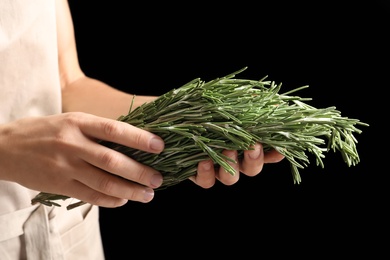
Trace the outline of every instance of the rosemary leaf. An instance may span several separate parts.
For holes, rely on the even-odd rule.
[[[317,166],[324,167],[325,153],[331,150],[340,153],[345,163],[349,166],[358,164],[360,160],[356,147],[357,141],[354,135],[363,132],[357,127],[369,125],[356,119],[343,117],[336,107],[316,108],[308,104],[309,98],[303,98],[292,94],[308,87],[304,86],[280,94],[282,84],[277,84],[272,81],[266,81],[266,76],[259,80],[241,79],[234,77],[246,69],[246,67],[224,77],[205,82],[198,78],[191,81],[186,84],[134,109],[132,101],[128,115],[121,116],[117,119],[159,135],[165,142],[165,150],[158,155],[145,152],[102,140],[101,143],[161,172],[165,180],[159,190],[180,183],[196,173],[197,163],[211,157],[216,167],[223,167],[229,174],[236,174],[230,163],[231,159],[221,154],[224,149],[237,150],[240,158],[256,141],[262,143],[265,151],[273,149],[284,155],[290,163],[293,183],[298,185],[301,181],[299,170],[309,166],[309,153],[315,157]],[[53,200],[68,198],[60,195],[40,193],[32,202],[39,202],[49,206],[58,206]],[[83,203],[71,204],[68,208],[73,208]]]

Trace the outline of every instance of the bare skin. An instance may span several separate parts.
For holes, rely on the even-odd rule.
[[[163,140],[154,134],[116,120],[119,116],[127,113],[133,95],[118,90],[98,80],[86,76],[81,69],[78,60],[72,22],[67,0],[56,0],[57,10],[58,48],[58,58],[62,92],[63,113],[58,115],[20,119],[0,126],[0,179],[15,182],[31,189],[69,196],[96,205],[106,207],[118,207],[124,205],[129,200],[147,203],[154,198],[154,189],[162,185],[162,175],[155,170],[115,151],[98,144],[97,140],[108,140],[153,153],[160,153],[164,148]],[[261,144],[256,144],[253,150],[245,151],[243,159],[232,166],[238,171],[234,176],[221,169],[215,170],[210,161],[199,162],[197,174],[189,179],[202,188],[211,188],[217,180],[226,185],[232,185],[238,181],[241,173],[250,176],[254,176],[260,173],[265,163],[277,163],[285,157],[275,151],[264,153]],[[134,107],[153,100],[155,96],[136,96]],[[237,151],[223,151],[231,157],[237,159]]]

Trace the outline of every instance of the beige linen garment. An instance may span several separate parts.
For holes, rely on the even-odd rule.
[[[61,96],[58,72],[55,13],[55,0],[0,0],[0,125],[27,116],[43,116],[61,112]],[[68,259],[74,260],[81,259],[86,260],[91,259],[96,260],[104,258],[99,225],[99,212],[97,206],[85,205],[68,211],[65,207],[51,207],[40,205],[31,205],[31,200],[38,192],[24,187],[12,182],[0,181],[0,260],[7,260],[25,259],[40,260],[53,259],[57,260]],[[70,202],[64,200],[63,205]]]

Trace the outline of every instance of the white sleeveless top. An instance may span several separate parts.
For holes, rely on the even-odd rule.
[[[1,0],[0,5],[0,124],[6,123],[22,117],[47,115],[61,113],[61,91],[58,72],[58,63],[55,8],[55,0]],[[41,260],[50,259],[95,259],[104,259],[98,219],[98,208],[87,204],[68,211],[65,207],[50,207],[42,205],[31,205],[31,200],[39,191],[30,190],[18,184],[0,180],[0,259],[37,259]],[[63,204],[70,203],[64,200]]]

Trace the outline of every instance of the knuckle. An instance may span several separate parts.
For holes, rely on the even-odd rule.
[[[64,116],[62,121],[65,125],[65,127],[73,127],[79,125],[82,120],[83,116],[83,114],[79,112],[73,112],[71,113],[65,113],[63,114]]]
[[[103,196],[102,194],[98,192],[95,192],[91,194],[88,199],[89,203],[94,204],[92,205],[97,205],[99,206],[104,205]]]
[[[140,166],[142,167],[137,167],[136,171],[135,169],[136,174],[134,175],[133,180],[134,181],[138,183],[143,184],[145,185],[149,183],[147,180],[148,180],[150,176],[149,177],[149,172],[147,167],[145,166]]]
[[[103,193],[108,195],[112,194],[112,192],[114,189],[115,183],[112,178],[105,177],[100,180],[99,179],[98,186],[98,190],[99,190]],[[98,199],[97,197],[96,199]]]
[[[102,164],[104,169],[106,169],[109,171],[113,171],[113,169],[116,169],[120,164],[120,159],[118,154],[113,151],[109,150],[104,152],[100,155],[100,161]]]
[[[77,112],[74,112],[70,113],[64,113],[60,123],[55,127],[53,128],[56,132],[53,135],[53,145],[59,148],[65,148],[73,146],[75,142],[75,135],[77,135],[77,131],[79,131],[80,125],[82,121],[83,113]]]
[[[143,137],[142,133],[137,133],[134,135],[135,141],[135,142],[137,145],[141,145],[143,142]]]
[[[106,121],[102,123],[102,126],[104,134],[105,135],[109,137],[115,137],[116,135],[117,128],[115,124],[114,126],[114,123],[110,121]]]
[[[105,136],[111,139],[111,138],[115,138],[118,136],[122,135],[125,130],[123,125],[119,124],[115,121],[111,121],[110,120],[102,122],[102,124],[103,132]]]

